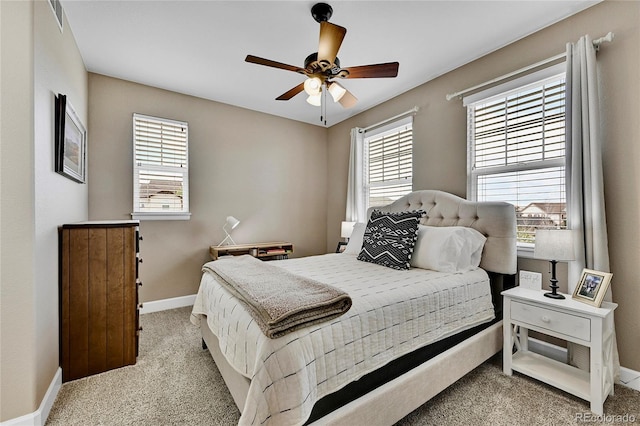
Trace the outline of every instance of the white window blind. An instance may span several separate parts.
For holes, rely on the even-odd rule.
[[[469,189],[470,198],[479,201],[505,201],[516,205],[519,248],[532,247],[535,241],[535,229],[566,228],[565,131],[565,81],[562,73],[501,94],[467,104],[468,109]]]
[[[413,146],[412,129],[412,116],[371,132],[365,132],[364,144],[365,176],[365,194],[368,208],[386,205],[412,191],[412,150]]]
[[[189,219],[188,152],[188,123],[138,114],[134,114],[133,119],[134,170],[133,207],[133,217],[143,219]]]

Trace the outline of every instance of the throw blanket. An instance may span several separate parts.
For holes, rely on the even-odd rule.
[[[305,327],[337,317],[348,311],[352,304],[351,299],[348,294],[332,286],[294,274],[248,255],[223,257],[204,265],[202,270],[207,270],[222,278],[221,283],[244,304],[264,334],[270,338],[277,338],[300,328]]]

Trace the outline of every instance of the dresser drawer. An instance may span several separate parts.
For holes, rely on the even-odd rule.
[[[520,302],[511,301],[511,316],[512,320],[539,327],[585,341],[590,341],[590,319],[572,315]]]

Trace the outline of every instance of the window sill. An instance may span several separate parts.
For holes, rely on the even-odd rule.
[[[534,254],[534,246],[533,244],[529,244],[525,245],[518,244],[517,249],[517,256],[523,258],[535,259]]]
[[[132,219],[143,220],[190,220],[191,214],[190,212],[135,212],[131,214]]]

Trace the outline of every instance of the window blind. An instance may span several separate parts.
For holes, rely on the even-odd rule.
[[[565,149],[565,85],[564,76],[556,76],[486,99],[468,105],[469,158],[469,189],[472,199],[479,201],[505,201],[516,205],[518,233],[518,242],[524,245],[535,243],[535,229],[556,228],[566,228]]]
[[[185,213],[189,212],[188,201],[188,123],[136,114],[134,114],[133,126],[134,146],[134,213]]]
[[[411,120],[403,120],[401,124],[396,123],[394,128],[372,135],[365,135],[365,175],[367,202],[368,207],[374,207],[386,205],[412,191],[412,150],[413,144]]]

